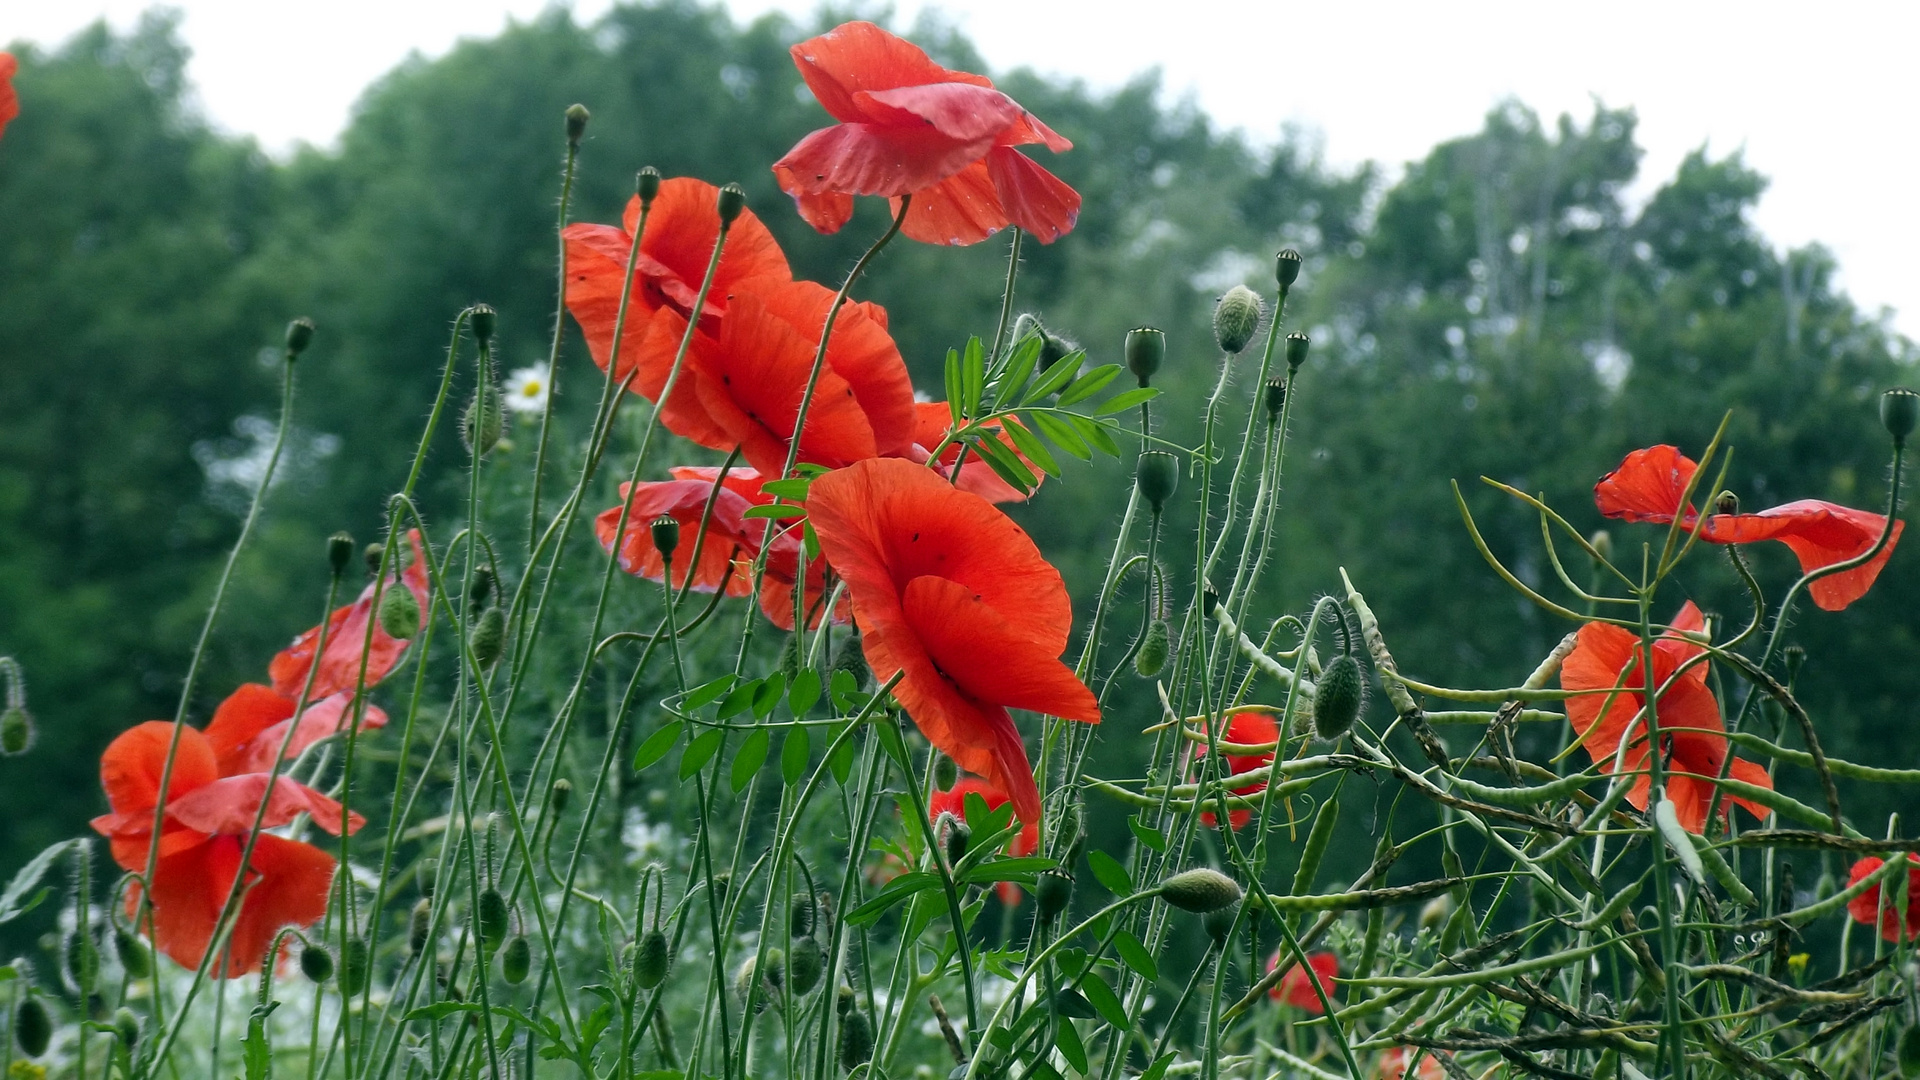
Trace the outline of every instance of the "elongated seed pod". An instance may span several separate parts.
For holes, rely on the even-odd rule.
[[[1339,804],[1337,799],[1329,798],[1321,807],[1304,846],[1292,885],[1291,892],[1297,896],[1308,893],[1329,845],[1339,818]]]

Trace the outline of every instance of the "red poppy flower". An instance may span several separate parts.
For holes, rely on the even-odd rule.
[[[1087,722],[1099,722],[1097,699],[1057,657],[1066,648],[1072,621],[1071,603],[1058,572],[1044,560],[1027,534],[983,498],[953,487],[930,470],[904,460],[881,457],[820,476],[809,488],[809,516],[827,560],[848,586],[867,661],[878,681],[903,674],[893,693],[929,740],[961,766],[1009,795],[1022,822],[1038,822],[1041,801],[1021,737],[1007,709],[1020,708]]]
[[[1009,801],[1009,796],[985,781],[970,777],[962,777],[949,790],[933,792],[929,799],[929,821],[936,821],[943,812],[965,821],[965,799],[968,794],[979,794],[990,810],[997,809]],[[1023,820],[1023,825],[1006,847],[1008,853],[1017,857],[1032,856],[1038,849],[1038,828],[1035,822]],[[998,894],[1003,904],[1010,906],[1019,903],[1022,893],[1016,883],[998,882]]]
[[[383,680],[399,662],[409,641],[392,637],[373,617],[374,585],[369,584],[354,603],[336,609],[329,618],[326,647],[308,697],[316,702],[342,692],[353,693],[359,681],[363,649],[366,654],[365,686],[370,687]],[[295,699],[305,688],[320,628],[316,626],[296,637],[288,647],[274,657],[268,668],[274,692]],[[418,529],[407,533],[413,557],[398,579],[413,593],[424,618],[430,613],[428,578]],[[371,647],[366,637],[370,619],[373,623]]]
[[[916,402],[915,407],[915,426],[914,443],[907,456],[918,464],[930,462],[932,448],[940,445],[952,428],[950,408],[945,402]],[[960,475],[955,485],[996,503],[1022,501],[1029,497],[1007,483],[976,453],[970,453],[960,467]],[[947,445],[932,468],[942,476],[952,479],[952,466],[961,455],[961,444],[954,442]],[[1044,478],[1044,473],[1021,454],[1009,435],[1001,431],[995,435],[1005,447],[1029,466],[1037,482]]]
[[[1580,627],[1575,648],[1562,663],[1559,679],[1564,690],[1596,691],[1566,700],[1568,718],[1602,773],[1611,773],[1630,724],[1634,730],[1619,767],[1629,772],[1649,767],[1644,708],[1645,671],[1635,661],[1641,645],[1638,636],[1616,625],[1594,622]],[[1691,833],[1703,833],[1714,786],[1729,753],[1718,703],[1707,684],[1707,668],[1703,662],[1688,669],[1658,698],[1657,719],[1667,756],[1667,798],[1673,802],[1680,824]],[[1655,686],[1665,685],[1683,663],[1705,650],[1673,631],[1698,631],[1705,625],[1699,610],[1689,601],[1653,647]],[[1734,779],[1771,790],[1773,782],[1763,767],[1736,757],[1728,774]],[[1641,775],[1626,797],[1642,811],[1648,806],[1650,777]],[[1731,795],[1726,798],[1762,818],[1769,812],[1765,806]],[[1602,716],[1602,707],[1614,687],[1622,687]]]
[[[262,684],[245,683],[219,705],[203,733],[214,749],[220,776],[270,772],[290,726],[294,726],[295,701]],[[351,693],[343,691],[310,704],[301,714],[294,737],[287,747],[285,760],[292,761],[315,742],[346,731],[351,725]],[[362,730],[383,728],[389,720],[383,710],[368,703],[364,708],[360,726]]]
[[[1326,1011],[1315,988],[1316,984],[1323,990],[1329,1000],[1334,1000],[1336,992],[1333,983],[1339,972],[1338,958],[1332,952],[1318,952],[1306,956],[1311,975],[1296,962],[1268,992],[1271,998],[1314,1015],[1322,1015]],[[1284,954],[1292,963],[1292,952],[1283,947],[1269,958],[1266,970],[1271,973],[1279,964]]]
[[[200,730],[180,729],[152,892],[155,945],[183,966],[198,967],[213,939],[219,914],[239,873],[241,855],[263,801],[267,806],[262,828],[282,827],[304,813],[326,831],[356,830],[365,822],[331,799],[282,775],[270,787],[266,773],[221,776],[215,746]],[[312,845],[264,833],[255,840],[243,899],[229,939],[226,964],[211,971],[215,977],[236,978],[258,970],[273,937],[283,926],[310,926],[324,915],[335,864],[331,856]],[[114,860],[127,871],[145,871],[160,781],[174,724],[156,720],[133,727],[116,738],[101,757],[101,780],[113,811],[92,821],[95,830],[108,837]],[[140,891],[136,885],[126,900],[129,918],[138,911]]]
[[[1863,555],[1877,543],[1887,524],[1884,516],[1819,500],[1800,500],[1755,513],[1709,514],[1700,530],[1700,539],[1716,544],[1741,544],[1777,539],[1792,549],[1804,573]],[[1683,527],[1693,529],[1700,516],[1692,505],[1681,509],[1681,498],[1698,465],[1673,446],[1663,444],[1633,452],[1595,485],[1595,501],[1604,516],[1638,522],[1669,523],[1680,515]],[[1868,564],[1819,579],[1808,588],[1816,604],[1825,610],[1839,611],[1867,592],[1896,547],[1905,523],[1896,521],[1887,546]]]
[[[1379,1080],[1404,1080],[1408,1075],[1408,1066],[1416,1051],[1406,1047],[1392,1047],[1383,1052],[1378,1063],[1377,1074]],[[1420,1062],[1413,1072],[1414,1080],[1446,1080],[1447,1073],[1433,1052],[1429,1051],[1421,1057]]]
[[[1279,736],[1277,723],[1271,715],[1263,712],[1246,711],[1233,714],[1222,738],[1222,742],[1243,745],[1277,743]],[[1229,772],[1229,778],[1271,765],[1275,758],[1275,750],[1254,754],[1225,754]],[[1229,809],[1229,827],[1237,831],[1251,820],[1251,809]],[[1230,789],[1234,795],[1252,795],[1264,791],[1268,785],[1264,779],[1256,782]],[[1216,819],[1212,811],[1202,810],[1202,822],[1209,827],[1215,827]],[[1198,743],[1195,753],[1196,762],[1208,753],[1207,743]]]
[[[675,588],[684,588],[690,576],[694,590],[712,593],[724,585],[727,596],[747,596],[751,590],[751,563],[758,550],[759,527],[742,516],[751,504],[730,486],[722,486],[716,496],[712,481],[689,479],[621,484],[621,497],[630,499],[630,511],[619,549],[619,566],[629,574],[655,581],[668,581],[665,565],[652,539],[651,522],[664,513],[680,523],[681,535],[673,556],[672,580]],[[594,533],[603,547],[612,550],[622,508],[614,506],[595,517]],[[704,538],[696,542],[709,498],[714,502]]]
[[[12,84],[18,65],[17,59],[10,53],[0,51],[0,133],[4,133],[6,127],[19,113],[18,96]]]
[[[943,68],[919,48],[869,22],[854,21],[791,47],[795,65],[820,104],[840,123],[808,134],[772,167],[783,190],[795,198],[801,216],[821,233],[834,233],[851,217],[853,195],[914,196],[901,232],[924,243],[974,244],[1011,223],[1049,243],[1073,229],[1082,200],[1076,191],[1014,147],[1039,142],[1058,154],[1072,146],[982,76]]]
[[[1849,902],[1847,911],[1856,922],[1871,926],[1878,922],[1883,939],[1890,942],[1899,941],[1903,914],[1890,904],[1882,911],[1881,884],[1875,884]],[[1909,871],[1904,919],[1908,941],[1920,939],[1920,859],[1910,853],[1907,857],[1912,866]],[[1877,857],[1867,857],[1856,862],[1851,869],[1849,886],[1855,885],[1884,866],[1886,861]]]

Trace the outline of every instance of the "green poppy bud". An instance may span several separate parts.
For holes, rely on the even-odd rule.
[[[52,1021],[45,1006],[37,997],[29,996],[16,1005],[14,1019],[14,1038],[22,1051],[28,1058],[37,1058],[46,1052],[52,1036]]]
[[[469,309],[471,325],[476,338],[483,349],[489,348],[497,325],[497,312],[488,304],[476,304]]]
[[[1038,912],[1043,922],[1049,922],[1061,914],[1070,903],[1074,886],[1074,878],[1065,870],[1057,867],[1042,871],[1038,874],[1035,889]]]
[[[670,960],[668,942],[663,932],[656,928],[648,931],[641,937],[634,951],[633,964],[633,974],[636,982],[642,989],[651,989],[660,985],[669,970]]]
[[[942,812],[935,824],[936,835],[941,837],[945,854],[950,867],[958,864],[965,856],[968,850],[971,836],[971,830],[965,821],[950,813]]]
[[[501,965],[502,977],[511,985],[518,985],[526,978],[530,970],[531,960],[530,944],[524,935],[516,935],[507,941],[501,956]]]
[[[302,949],[298,962],[303,974],[315,984],[324,984],[333,977],[335,966],[332,954],[323,944],[308,942]]]
[[[1236,285],[1217,300],[1213,318],[1213,327],[1216,343],[1223,352],[1236,356],[1245,349],[1257,330],[1264,312],[1262,300],[1254,291],[1243,285]]]
[[[1148,502],[1157,515],[1178,487],[1178,459],[1174,454],[1164,451],[1143,451],[1138,457],[1136,471],[1136,485],[1139,492]]]
[[[309,318],[301,317],[293,320],[288,325],[285,336],[285,349],[289,359],[296,358],[304,352],[310,345],[315,332],[315,326]]]
[[[1913,431],[1920,420],[1920,394],[1909,388],[1893,388],[1883,394],[1880,405],[1881,419],[1897,447],[1903,446],[1906,439]]]
[[[496,585],[495,575],[489,567],[481,566],[474,569],[468,595],[470,611],[477,612],[485,609],[491,601]]]
[[[469,634],[469,642],[476,664],[483,670],[492,667],[500,658],[504,650],[506,622],[504,609],[496,606],[483,611],[473,625]]]
[[[717,200],[717,209],[723,229],[731,226],[744,210],[746,205],[746,196],[743,188],[738,183],[729,183],[721,188]]]
[[[1205,913],[1202,924],[1210,938],[1217,944],[1225,944],[1238,917],[1239,907],[1230,904]]]
[[[1351,729],[1358,717],[1364,702],[1364,682],[1359,664],[1351,655],[1340,654],[1324,667],[1315,689],[1312,712],[1315,734],[1324,741],[1336,741]]]
[[[1275,274],[1277,283],[1282,291],[1288,290],[1297,280],[1303,261],[1302,255],[1296,249],[1286,248],[1277,253]]]
[[[432,927],[432,901],[424,897],[414,905],[410,915],[408,943],[409,955],[417,956],[428,948]]]
[[[940,791],[949,791],[958,783],[958,768],[956,763],[950,758],[942,754],[936,756],[934,767],[934,787]]]
[[[563,777],[555,780],[550,788],[549,797],[549,811],[553,816],[557,817],[565,812],[570,803],[573,787],[569,780]]]
[[[1286,339],[1286,357],[1290,372],[1298,369],[1306,361],[1310,345],[1310,339],[1306,334],[1296,332],[1288,335]]]
[[[1920,1026],[1908,1026],[1900,1035],[1896,1051],[1896,1063],[1903,1080],[1913,1080],[1920,1075]]]
[[[113,1024],[116,1036],[124,1047],[130,1052],[137,1044],[141,1033],[141,1025],[138,1016],[130,1009],[122,1007],[115,1012]]]
[[[853,678],[856,688],[863,689],[871,682],[871,671],[865,658],[864,651],[858,636],[850,635],[843,639],[836,648],[832,671],[847,671]]]
[[[431,899],[437,880],[437,859],[429,856],[420,860],[415,873],[415,883],[422,896]]]
[[[331,535],[327,542],[327,556],[332,574],[337,577],[343,574],[351,559],[355,544],[350,534],[340,531]]]
[[[662,176],[654,166],[643,167],[636,175],[635,191],[642,204],[643,209],[649,207],[659,192],[662,182]]]
[[[1163,670],[1170,652],[1170,626],[1165,619],[1155,618],[1150,623],[1134,660],[1135,672],[1142,678],[1154,678]]]
[[[1783,651],[1783,659],[1788,673],[1790,685],[1807,659],[1805,647],[1796,643],[1788,645]]]
[[[796,939],[812,935],[815,926],[817,907],[812,896],[804,892],[796,892],[791,895],[789,905],[789,931],[791,936]]]
[[[372,542],[365,546],[362,553],[363,561],[370,576],[378,576],[385,551],[385,545],[380,542]]]
[[[1285,404],[1288,388],[1286,379],[1276,376],[1269,380],[1265,390],[1265,405],[1270,423],[1276,421]]]
[[[650,529],[652,542],[663,560],[670,563],[671,559],[679,544],[681,528],[679,521],[669,514],[662,514],[651,520]]]
[[[1039,364],[1042,370],[1053,365],[1069,355],[1079,350],[1080,346],[1076,342],[1041,327],[1042,347],[1039,360]]]
[[[763,1011],[767,1004],[766,995],[760,992],[760,982],[756,961],[753,956],[748,956],[735,972],[733,990],[745,1009],[752,1013]],[[779,949],[769,949],[765,955],[770,967],[784,963]]]
[[[819,984],[825,965],[824,951],[818,940],[810,936],[793,939],[791,955],[787,959],[788,983],[793,994],[803,997]]]
[[[483,949],[489,953],[498,949],[508,935],[510,924],[510,916],[506,899],[495,889],[490,887],[480,892],[476,907],[475,926],[478,939]]]
[[[836,1014],[843,1018],[852,1011],[857,1003],[857,996],[852,987],[842,984],[836,992],[835,1006]]]
[[[152,972],[151,954],[145,945],[132,933],[126,930],[115,928],[113,937],[116,954],[122,969],[129,979],[144,979]]]
[[[1124,354],[1127,367],[1136,377],[1141,387],[1148,386],[1152,377],[1161,367],[1165,356],[1166,346],[1163,331],[1152,327],[1140,327],[1128,331],[1125,337]]]
[[[504,433],[504,423],[497,389],[489,382],[477,387],[461,418],[460,429],[463,445],[469,453],[476,452],[484,457],[498,444]]]
[[[33,745],[36,731],[31,716],[24,707],[10,706],[0,713],[0,756],[15,756],[26,753]]]
[[[67,972],[77,987],[90,988],[97,984],[99,967],[98,951],[89,928],[79,928],[67,939],[66,960]]]
[[[577,146],[581,140],[590,118],[590,112],[584,105],[576,103],[565,109],[565,126],[567,141],[572,146]]]
[[[413,638],[419,631],[421,614],[420,606],[411,589],[400,583],[392,583],[383,590],[378,607],[378,620],[381,627],[387,634],[396,639],[404,640]]]
[[[1423,905],[1418,914],[1417,924],[1420,929],[1437,931],[1447,922],[1454,909],[1454,902],[1451,894],[1443,893],[1436,896]]]
[[[370,976],[371,960],[370,947],[364,938],[349,938],[345,944],[339,967],[338,986],[343,997],[350,998],[358,995],[366,989]]]
[[[1599,529],[1592,533],[1588,542],[1598,554],[1599,558],[1610,562],[1612,554],[1612,545],[1610,532],[1605,529]]]
[[[855,1009],[848,1012],[842,1020],[839,1060],[843,1068],[850,1072],[869,1061],[873,1048],[873,1034],[871,1022],[865,1012]]]
[[[1235,881],[1216,870],[1208,868],[1196,868],[1170,876],[1159,885],[1158,895],[1168,903],[1183,910],[1198,913],[1206,913],[1236,904],[1242,899],[1243,891]]]

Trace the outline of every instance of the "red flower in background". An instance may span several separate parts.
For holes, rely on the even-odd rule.
[[[293,726],[296,701],[263,684],[244,684],[219,705],[203,733],[214,751],[220,776],[270,772],[289,729]],[[285,760],[292,761],[317,741],[349,730],[352,720],[352,693],[344,691],[310,703],[300,716],[292,742],[287,745]],[[359,723],[362,730],[383,728],[389,720],[383,710],[368,703]]]
[[[358,829],[364,821],[333,800],[282,775],[270,785],[264,772],[222,776],[215,746],[200,730],[182,727],[169,786],[157,865],[152,882],[153,937],[159,949],[189,969],[201,963],[217,928],[218,918],[241,867],[240,858],[262,802],[267,806],[262,828],[287,825],[303,812],[329,833]],[[234,978],[258,970],[274,935],[284,926],[310,926],[324,915],[335,866],[333,857],[309,844],[263,833],[256,838],[248,867],[246,889],[231,933],[226,964],[210,971],[215,977]],[[94,829],[108,838],[115,862],[128,871],[145,872],[161,778],[174,724],[156,720],[133,727],[113,740],[101,758],[101,780],[113,812],[93,820]],[[141,892],[137,885],[126,898],[129,917],[137,913]]]
[[[780,629],[791,631],[794,624],[793,592],[798,579],[802,543],[800,526],[792,521],[775,524],[758,596],[763,613]],[[701,482],[709,492],[716,481],[728,492],[740,496],[749,506],[770,504],[774,498],[764,492],[762,474],[750,467],[734,467],[722,477],[720,468],[708,466],[674,466],[669,471],[676,480]],[[829,568],[822,558],[808,561],[806,598],[809,630],[819,627],[819,607],[830,584]],[[850,602],[843,596],[832,617],[837,626],[852,622]],[[745,547],[749,553],[759,551],[760,523],[747,522],[748,541]],[[743,566],[735,573],[750,586],[751,567]],[[610,519],[604,529],[609,536],[613,525]],[[744,591],[729,590],[730,595],[744,595]]]
[[[1792,549],[1804,573],[1860,556],[1872,548],[1886,528],[1885,516],[1817,500],[1800,500],[1758,512],[1707,515],[1699,539],[1718,544],[1741,544],[1777,539]],[[1679,517],[1684,528],[1693,529],[1700,518],[1694,506],[1681,507],[1683,492],[1698,466],[1673,446],[1665,444],[1634,451],[1595,485],[1595,503],[1605,516],[1636,522],[1670,523]],[[1866,593],[1892,554],[1905,524],[1896,521],[1887,546],[1869,563],[1816,581],[1808,589],[1816,604],[1823,609],[1839,611]]]
[[[946,402],[916,402],[915,407],[915,431],[912,446],[907,456],[918,464],[932,461],[932,450],[941,443],[952,429],[951,410]],[[996,503],[1022,501],[1029,497],[1006,482],[976,453],[970,453],[960,467],[960,475],[954,485]],[[951,479],[953,466],[961,454],[961,444],[957,441],[948,444],[932,467],[939,475]],[[1022,455],[1008,434],[1002,430],[995,435],[1005,447],[1029,466],[1037,482],[1044,479],[1045,473]]]
[[[1306,956],[1311,975],[1296,962],[1268,992],[1271,998],[1314,1015],[1323,1015],[1325,1009],[1314,987],[1318,984],[1330,1001],[1336,997],[1333,982],[1339,971],[1338,959],[1332,952],[1318,952]],[[1291,960],[1291,953],[1283,948],[1270,957],[1266,970],[1271,973],[1280,964],[1283,954]]]
[[[676,589],[686,587],[690,576],[695,591],[714,592],[724,586],[728,596],[747,596],[752,588],[750,563],[757,553],[759,528],[742,516],[752,504],[729,484],[716,493],[710,480],[678,479],[621,485],[621,497],[629,498],[630,508],[618,552],[619,565],[625,572],[653,581],[668,581],[667,568],[654,544],[650,523],[663,514],[673,517],[681,526],[680,542],[673,552],[672,583]],[[594,533],[603,547],[612,550],[622,508],[615,506],[600,513],[594,521]],[[704,537],[696,542],[709,498],[714,502]]]
[[[943,68],[919,48],[869,22],[855,21],[793,46],[790,51],[805,82],[824,109],[841,123],[809,133],[772,167],[783,190],[795,198],[801,216],[821,233],[835,233],[851,216],[854,195],[913,198],[901,232],[927,244],[974,244],[1011,223],[1049,243],[1073,229],[1081,201],[1076,191],[1014,147],[1039,142],[1058,154],[1072,146],[982,76]]]
[[[1379,1060],[1377,1074],[1379,1080],[1404,1080],[1408,1075],[1408,1066],[1416,1051],[1406,1047],[1392,1047],[1383,1052]],[[1433,1052],[1429,1051],[1421,1059],[1413,1074],[1415,1080],[1446,1080],[1447,1074]]]
[[[1628,772],[1648,768],[1647,729],[1643,710],[1646,684],[1644,665],[1635,662],[1641,644],[1638,636],[1619,626],[1594,621],[1580,627],[1575,648],[1561,664],[1560,679],[1563,689],[1593,692],[1566,700],[1567,714],[1588,753],[1603,773],[1613,773],[1620,746],[1632,723],[1632,737],[1619,766]],[[1730,752],[1717,702],[1708,686],[1706,663],[1693,665],[1659,696],[1656,716],[1667,757],[1666,796],[1674,805],[1680,824],[1691,833],[1703,833],[1715,783]],[[1672,631],[1699,631],[1705,623],[1698,609],[1689,601],[1653,647],[1655,687],[1665,685],[1682,664],[1705,650]],[[1763,767],[1736,757],[1729,772],[1730,778],[1771,790],[1773,782]],[[1642,811],[1647,808],[1651,777],[1642,774],[1626,798]],[[1727,813],[1726,802],[1737,803],[1763,819],[1768,808],[1730,794],[1720,808],[1723,820]],[[1621,687],[1602,714],[1610,689]]]
[[[929,740],[961,766],[1009,795],[1022,822],[1037,823],[1042,806],[1025,749],[1008,709],[1021,708],[1087,722],[1099,722],[1097,699],[1058,657],[1067,644],[1073,614],[1062,579],[1020,527],[979,496],[955,488],[930,470],[903,459],[871,459],[821,476],[809,487],[808,514],[829,564],[847,582],[866,657],[877,681],[903,674],[893,693]]]
[[[335,610],[329,618],[326,645],[310,690],[305,687],[320,630],[317,626],[302,633],[268,665],[273,690],[290,699],[307,690],[309,700],[317,702],[342,692],[352,693],[359,683],[363,650],[366,656],[365,685],[370,687],[383,680],[399,662],[409,641],[392,637],[373,617],[374,585],[370,583],[355,602]],[[407,533],[413,559],[397,579],[415,595],[424,619],[430,612],[428,582],[418,529]],[[367,635],[370,620],[373,633],[369,647]]]
[[[972,777],[962,777],[951,789],[933,792],[929,799],[929,821],[936,821],[943,812],[965,821],[965,799],[968,794],[979,794],[991,811],[1010,801],[1007,794],[988,783]],[[1023,819],[1021,828],[1007,845],[1006,851],[1015,857],[1031,856],[1038,850],[1038,827],[1036,822]],[[1004,905],[1012,906],[1020,901],[1021,891],[1018,885],[1004,881],[998,884],[998,894]]]
[[[1263,712],[1246,711],[1233,714],[1222,737],[1222,742],[1243,745],[1253,745],[1279,742],[1278,725],[1271,715]],[[1255,754],[1225,753],[1230,778],[1271,765],[1276,757],[1274,749]],[[1252,811],[1248,809],[1229,809],[1229,824],[1234,831],[1240,829],[1251,820]],[[1253,795],[1266,790],[1267,781],[1259,781],[1230,789],[1234,795]],[[1217,819],[1212,811],[1203,810],[1202,819],[1205,826],[1214,827]],[[1207,743],[1199,743],[1195,752],[1195,762],[1209,753]]]
[[[1878,922],[1882,938],[1890,942],[1899,941],[1902,924],[1902,912],[1891,904],[1882,912],[1881,885],[1876,883],[1848,903],[1848,912],[1856,922],[1870,926]],[[1910,866],[1907,884],[1904,920],[1908,940],[1920,939],[1920,858],[1908,853]],[[1856,862],[1850,870],[1849,888],[1884,867],[1886,861],[1877,857],[1867,857]]]
[[[18,65],[17,59],[10,53],[0,51],[0,134],[3,134],[6,127],[19,113],[18,96],[12,85],[12,80],[17,71]]]

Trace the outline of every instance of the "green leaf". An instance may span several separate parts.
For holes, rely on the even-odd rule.
[[[806,516],[806,507],[788,504],[765,504],[751,507],[743,513],[743,517],[756,519],[761,518],[788,519]]]
[[[1057,865],[1056,860],[1038,856],[1026,856],[990,860],[973,867],[964,872],[959,879],[961,884],[984,884],[1005,881],[1015,881],[1026,883],[1036,874]]]
[[[1097,1010],[1104,1021],[1119,1032],[1130,1031],[1132,1026],[1122,1003],[1117,995],[1097,973],[1088,971],[1079,982],[1080,990],[1090,1004]]]
[[[1032,412],[1027,415],[1039,432],[1063,450],[1082,460],[1092,460],[1092,449],[1070,424],[1047,412]]]
[[[950,417],[950,428],[957,428],[960,423],[964,393],[960,354],[957,350],[950,348],[946,353],[944,372],[944,386]]]
[[[758,691],[754,695],[752,703],[754,715],[762,720],[769,715],[785,694],[786,686],[786,674],[777,671],[763,680]]]
[[[30,911],[39,905],[50,892],[50,887],[40,889],[29,898],[28,893],[34,890],[49,869],[70,846],[71,841],[60,841],[44,849],[17,872],[0,896],[0,923],[5,923]]]
[[[898,726],[891,722],[882,722],[876,726],[881,745],[890,757],[903,769],[911,773],[910,759]]]
[[[1012,351],[1006,362],[1004,373],[995,383],[993,398],[995,404],[1016,402],[1035,368],[1042,350],[1043,342],[1039,335],[1032,335],[1019,343]]]
[[[1157,967],[1151,955],[1134,935],[1124,929],[1115,932],[1113,942],[1116,953],[1127,966],[1150,983],[1157,983],[1158,978]]]
[[[821,548],[818,537],[809,518],[802,526],[802,534],[807,560],[811,562],[821,560]]]
[[[877,894],[848,913],[846,920],[849,924],[860,926],[869,925],[875,922],[887,911],[896,905],[927,889],[937,887],[940,883],[937,875],[927,872],[917,871],[903,874],[890,882]]]
[[[678,740],[683,726],[680,722],[674,721],[664,725],[645,740],[637,750],[633,762],[633,767],[636,772],[641,771],[660,761],[671,749]]]
[[[1076,380],[1059,394],[1056,404],[1061,407],[1067,407],[1096,394],[1115,378],[1121,371],[1120,365],[1108,364],[1094,369]]]
[[[979,412],[985,382],[984,345],[978,337],[969,337],[962,359],[963,398],[962,403],[963,416],[976,416]]]
[[[1011,415],[1002,420],[1002,427],[1013,440],[1020,453],[1050,475],[1059,476],[1061,471],[1054,457],[1041,440]]]
[[[1106,853],[1096,849],[1088,852],[1087,859],[1095,877],[1103,887],[1118,897],[1129,896],[1136,891],[1130,875],[1123,866]]]
[[[733,791],[737,793],[745,789],[764,764],[768,756],[771,736],[765,727],[760,727],[751,732],[736,753],[731,766],[730,780]]]
[[[249,1016],[246,1035],[243,1041],[243,1058],[246,1080],[269,1080],[272,1074],[272,1054],[267,1035],[266,1020],[279,1005],[278,1001],[268,1001],[253,1008]]]
[[[1141,1076],[1139,1080],[1162,1080],[1176,1056],[1176,1052],[1170,1051],[1156,1059],[1153,1063]]]
[[[845,711],[854,711],[862,702],[853,701],[854,697],[859,694],[858,681],[851,672],[844,670],[834,670],[830,680],[830,692],[836,706]]]
[[[753,702],[760,685],[757,680],[746,680],[735,686],[720,703],[717,712],[717,719],[727,720],[750,707]]]
[[[1020,405],[1031,405],[1060,389],[1073,379],[1084,359],[1084,351],[1077,350],[1057,361],[1045,370],[1038,381],[1029,389],[1021,400]]]
[[[458,1014],[478,1012],[480,1008],[479,1003],[445,1000],[412,1009],[405,1016],[406,1022],[427,1021],[437,1022]]]
[[[680,779],[685,780],[690,779],[703,768],[708,761],[712,759],[719,749],[725,736],[725,728],[713,728],[704,732],[692,740],[683,755],[679,771]]]
[[[1142,844],[1155,851],[1164,853],[1167,849],[1165,836],[1158,830],[1150,828],[1139,821],[1137,816],[1129,816],[1128,825],[1136,837]]]
[[[829,760],[829,766],[838,784],[844,787],[850,778],[855,758],[853,742],[849,739],[841,742]]]
[[[810,737],[806,727],[797,725],[790,729],[784,741],[781,754],[781,774],[783,783],[789,786],[796,785],[804,777],[810,757]]]
[[[775,497],[797,501],[802,501],[806,499],[811,480],[804,477],[790,477],[782,479],[772,480],[762,483],[761,488],[764,493]]]
[[[1067,414],[1067,422],[1088,441],[1091,446],[1110,456],[1120,457],[1120,450],[1108,431],[1106,426],[1100,422],[1077,414]]]
[[[1083,1076],[1088,1072],[1088,1061],[1085,1048],[1070,1018],[1062,1015],[1056,1023],[1055,1031],[1057,1048],[1075,1070]]]
[[[807,668],[800,671],[794,678],[788,690],[788,701],[790,709],[795,718],[802,718],[820,700],[822,690],[821,677],[816,669]]]
[[[717,700],[729,690],[739,678],[735,675],[729,673],[689,691],[681,704],[688,710],[698,709]]]
[[[1159,388],[1141,387],[1115,395],[1103,402],[1093,411],[1096,416],[1105,416],[1123,412],[1158,396],[1160,392]]]
[[[1036,486],[1037,480],[1031,471],[1002,443],[996,438],[988,437],[968,444],[1003,480],[1023,494],[1029,492]]]
[[[1068,987],[1057,992],[1054,999],[1055,1008],[1066,1016],[1082,1019],[1095,1019],[1099,1015],[1085,997],[1075,989]]]

